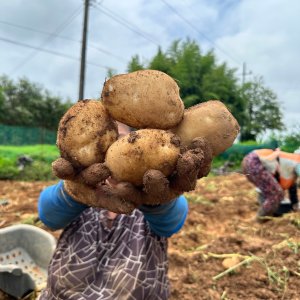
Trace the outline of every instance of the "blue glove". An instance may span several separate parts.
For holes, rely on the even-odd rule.
[[[185,197],[182,195],[177,198],[165,204],[157,205],[153,206],[147,205],[142,205],[138,208],[143,212],[145,218],[149,223],[151,230],[156,234],[163,237],[169,237],[180,230],[184,223],[187,216],[188,210],[188,203]]]

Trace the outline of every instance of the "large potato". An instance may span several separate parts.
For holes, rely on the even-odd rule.
[[[170,175],[174,170],[180,153],[180,143],[179,138],[172,133],[163,130],[155,129],[143,129],[131,133],[118,140],[110,146],[106,154],[106,165],[110,170],[114,178],[120,181],[130,182],[138,186],[143,184],[143,176],[145,172],[151,169],[159,170],[166,176]]]
[[[152,70],[143,70],[115,76],[105,82],[102,92],[101,98],[105,106],[114,119],[135,128],[147,128],[168,129],[174,127],[182,120],[184,109],[184,105],[179,95],[179,88],[176,82],[169,76],[163,72]]]
[[[197,137],[203,137],[210,145],[214,156],[216,156],[224,151],[232,145],[239,132],[239,124],[223,103],[217,100],[211,100],[191,107],[191,108],[185,110],[183,119],[181,123],[171,131],[180,137],[182,145],[189,146],[193,139]]]
[[[103,162],[105,158],[105,154],[108,148],[118,137],[118,132],[116,122],[112,119],[103,105],[100,101],[92,100],[82,100],[73,105],[65,114],[60,121],[57,136],[57,145],[60,151],[62,157],[69,161],[76,167],[86,167],[96,163]]]

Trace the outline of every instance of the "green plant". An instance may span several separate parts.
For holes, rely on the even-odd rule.
[[[29,146],[0,146],[0,180],[10,179],[15,180],[50,180],[56,178],[52,175],[51,166],[51,162],[60,156],[57,147],[54,145],[31,145]],[[19,170],[17,166],[17,162],[19,155],[28,155],[33,159],[33,163],[25,166],[24,170]]]
[[[18,172],[18,170],[13,160],[9,158],[1,157],[0,158],[0,179],[6,180],[7,179],[12,179],[17,176]]]
[[[52,165],[42,161],[36,161],[32,163],[34,164],[25,167],[24,170],[20,171],[18,175],[17,175],[15,179],[20,180],[29,181],[52,180],[56,178],[52,173],[51,166]]]
[[[293,152],[300,147],[300,126],[298,126],[290,133],[288,135],[282,136],[279,138],[280,142],[280,148],[284,151],[289,152]]]

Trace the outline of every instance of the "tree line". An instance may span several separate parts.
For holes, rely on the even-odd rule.
[[[241,140],[255,140],[258,135],[263,133],[268,129],[275,129],[280,130],[284,129],[282,109],[275,93],[269,88],[265,86],[262,77],[256,77],[251,81],[240,84],[236,69],[231,68],[225,63],[218,63],[214,51],[202,52],[199,45],[194,41],[187,39],[185,41],[175,40],[165,52],[159,47],[157,52],[149,62],[142,62],[139,56],[135,55],[128,64],[128,72],[135,71],[141,69],[154,69],[162,71],[173,77],[177,82],[180,88],[181,97],[187,107],[212,99],[220,100],[227,106],[238,121],[241,127]]]
[[[227,106],[238,121],[241,127],[241,140],[255,140],[258,135],[263,133],[268,129],[282,130],[284,126],[282,120],[282,109],[275,93],[264,85],[262,77],[256,77],[251,81],[240,84],[236,69],[231,68],[225,63],[219,63],[213,51],[203,52],[198,44],[192,40],[175,40],[165,52],[159,47],[155,55],[147,62],[142,61],[138,55],[133,56],[128,64],[127,73],[143,69],[153,69],[163,71],[175,79],[180,88],[181,97],[187,107],[212,99],[220,100]],[[0,79],[0,123],[8,125],[36,126],[56,130],[59,120],[64,113],[72,104],[69,100],[65,101],[52,95],[40,86],[24,78],[14,82],[3,75]],[[109,69],[108,76],[114,75],[114,71]]]
[[[15,82],[6,76],[0,76],[0,124],[9,125],[31,127],[39,127],[51,130],[56,130],[61,117],[72,104],[70,100],[65,101],[59,97],[51,95],[51,93],[39,85],[31,82],[27,78],[22,78]]]

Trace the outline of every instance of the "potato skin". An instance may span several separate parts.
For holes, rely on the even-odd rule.
[[[111,172],[113,178],[120,181],[130,182],[137,186],[143,185],[143,176],[145,172],[151,169],[160,170],[165,176],[169,176],[174,171],[177,160],[180,154],[180,139],[172,133],[163,130],[155,129],[143,129],[131,133],[118,140],[110,146],[107,152],[105,161],[107,166]]]
[[[115,120],[119,121],[137,129],[144,128],[168,129],[177,125],[182,120],[184,109],[184,105],[179,95],[179,88],[176,82],[168,75],[162,72],[154,70],[143,70],[115,76],[105,82],[101,96],[104,105]]]
[[[224,151],[231,146],[238,134],[240,129],[239,124],[223,103],[217,100],[211,100],[191,107],[185,110],[182,122],[176,127],[170,130],[180,137],[183,146],[189,146],[193,139],[197,137],[203,137],[210,145],[214,156],[216,156]]]
[[[117,139],[118,135],[117,124],[110,116],[101,102],[96,100],[81,100],[72,106],[65,114],[60,121],[57,136],[57,145],[60,151],[62,157],[71,162],[74,167],[86,167],[96,163],[104,162],[106,150]]]

